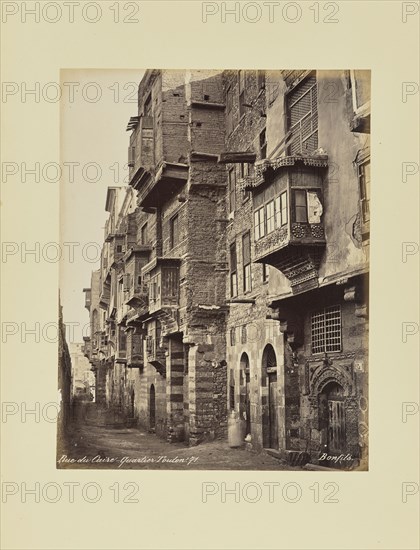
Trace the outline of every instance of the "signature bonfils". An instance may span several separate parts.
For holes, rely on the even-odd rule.
[[[65,464],[114,464],[119,468],[126,464],[140,464],[155,463],[182,464],[189,466],[197,462],[199,458],[194,456],[188,457],[169,457],[165,455],[160,455],[156,457],[145,456],[139,457],[132,457],[124,456],[120,458],[118,457],[112,457],[97,455],[90,457],[86,456],[79,458],[72,458],[65,455],[63,455],[59,458],[58,463]]]

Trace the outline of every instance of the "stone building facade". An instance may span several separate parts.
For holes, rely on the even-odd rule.
[[[77,342],[73,342],[69,344],[69,351],[71,360],[72,372],[72,388],[71,386],[72,397],[82,398],[88,400],[93,399],[95,394],[95,379],[90,364],[83,351],[84,344]]]
[[[57,448],[61,449],[68,431],[72,418],[72,364],[66,337],[66,329],[63,318],[61,302],[59,302],[58,323],[58,388],[60,395],[60,410],[57,421]]]
[[[122,411],[127,417],[170,441],[185,440],[193,445],[205,439],[226,436],[227,416],[232,413],[242,420],[244,441],[255,450],[269,448],[296,463],[338,454],[348,455],[356,463],[367,461],[367,367],[370,152],[370,74],[366,71],[147,71],[139,86],[137,114],[128,122],[130,181],[129,188],[109,188],[105,207],[109,214],[100,269],[92,275],[91,289],[85,289],[91,322],[91,336],[85,348],[96,372],[97,399]]]
[[[349,455],[354,463],[367,459],[367,334],[369,231],[370,139],[370,74],[363,71],[285,71],[261,73],[251,71],[229,72],[226,81],[228,131],[224,159],[228,172],[229,223],[227,227],[227,246],[231,252],[230,271],[230,314],[228,320],[228,353],[230,405],[246,418],[250,442],[254,448],[269,448],[286,451],[291,461],[304,461],[334,455]]]

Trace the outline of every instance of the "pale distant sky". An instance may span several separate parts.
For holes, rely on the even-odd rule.
[[[84,306],[83,288],[90,286],[91,271],[99,268],[99,249],[103,241],[103,229],[106,218],[105,206],[106,190],[109,185],[127,185],[127,151],[130,133],[125,130],[129,117],[137,114],[137,87],[145,70],[69,70],[61,71],[62,96],[60,118],[60,162],[63,172],[62,183],[60,187],[60,221],[62,260],[60,264],[60,290],[65,324],[77,323],[73,330],[67,329],[67,338],[71,341],[80,342],[87,332],[82,330],[88,323],[88,313]],[[73,163],[74,179],[71,175],[71,168],[69,163]],[[74,258],[69,254],[72,248],[74,252]]]

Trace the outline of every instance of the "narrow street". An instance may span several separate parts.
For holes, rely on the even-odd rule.
[[[142,429],[125,427],[117,418],[113,425],[103,425],[105,412],[94,403],[83,403],[77,408],[75,422],[70,426],[67,440],[60,445],[57,457],[57,467],[61,469],[162,469],[189,470],[298,470],[302,468],[289,466],[284,462],[265,453],[256,453],[242,449],[230,448],[226,440],[206,442],[194,447],[188,447],[182,443],[169,443]]]

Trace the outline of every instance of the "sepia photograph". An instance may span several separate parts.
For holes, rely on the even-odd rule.
[[[1,47],[1,263],[1,483],[0,548],[8,550],[419,550],[420,302],[419,298],[420,0],[284,0],[98,0],[92,1],[8,0],[0,3]]]
[[[58,374],[61,403],[57,437],[57,468],[115,469],[368,471],[368,412],[370,185],[370,70],[355,69],[259,70],[152,69],[125,71],[62,71],[62,80],[84,82],[85,97],[92,98],[93,83],[106,79],[110,96],[124,93],[128,100],[115,102],[64,101],[61,106],[60,153],[64,167],[84,158],[83,170],[67,172],[68,182],[60,188],[60,243],[84,243],[83,256],[60,265],[60,332]],[[103,159],[96,163],[95,150]]]

